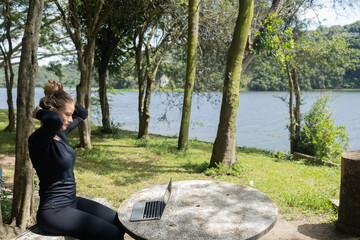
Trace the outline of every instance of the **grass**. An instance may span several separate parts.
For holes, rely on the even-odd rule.
[[[137,133],[121,130],[112,135],[101,133],[99,127],[94,126],[92,132],[92,150],[87,150],[76,148],[77,158],[74,171],[77,183],[78,195],[85,196],[103,197],[111,200],[116,210],[122,201],[135,192],[154,185],[167,182],[172,177],[173,181],[192,180],[217,180],[251,186],[265,193],[274,200],[278,207],[280,212],[291,218],[295,216],[300,212],[309,215],[320,215],[329,220],[336,218],[336,212],[328,199],[338,198],[340,183],[340,167],[335,167],[308,165],[301,161],[294,161],[277,159],[272,153],[263,150],[251,148],[238,148],[237,158],[238,162],[231,170],[220,167],[216,169],[208,169],[212,150],[211,144],[193,140],[189,141],[189,149],[182,151],[177,150],[177,138],[166,137],[151,135],[149,140],[137,139]],[[15,134],[0,132],[0,154],[14,154]],[[67,138],[74,148],[79,142],[76,130]],[[5,127],[7,119],[5,110],[0,110],[0,127]]]

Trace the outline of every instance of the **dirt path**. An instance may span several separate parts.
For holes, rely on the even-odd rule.
[[[279,215],[278,220],[274,228],[268,233],[263,237],[259,239],[264,240],[306,240],[310,239],[327,240],[336,240],[340,239],[353,240],[358,240],[359,238],[352,237],[340,232],[336,230],[334,225],[330,223],[321,223],[318,218],[304,220],[300,220],[288,221],[284,219],[282,215]]]
[[[346,234],[341,233],[336,230],[332,224],[328,223],[312,223],[308,221],[300,220],[288,221],[284,219],[282,215],[279,215],[278,220],[276,224],[272,230],[259,240],[308,240],[312,239],[321,240],[359,240],[360,238],[351,237]],[[133,240],[133,238],[126,234],[124,240]]]
[[[0,167],[3,166],[11,166],[11,167],[15,166],[15,158],[14,156],[10,156],[2,154],[0,154]]]

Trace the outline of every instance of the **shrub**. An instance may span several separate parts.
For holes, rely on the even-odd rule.
[[[310,155],[335,162],[339,162],[342,153],[348,146],[348,138],[345,126],[335,126],[332,117],[332,113],[328,107],[328,103],[330,99],[328,94],[323,95],[319,95],[317,100],[308,112],[303,117],[303,122],[301,125],[301,131],[295,138],[295,151]]]

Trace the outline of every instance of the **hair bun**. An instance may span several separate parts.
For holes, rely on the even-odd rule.
[[[59,88],[57,84],[52,83],[48,83],[44,85],[44,88],[43,86],[45,96],[49,96],[53,94],[55,92],[59,91]]]

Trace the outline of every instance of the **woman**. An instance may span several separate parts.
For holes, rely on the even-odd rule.
[[[50,82],[44,86],[45,97],[42,98],[38,107],[36,107],[33,113],[33,117],[41,121],[41,127],[32,134],[29,138],[29,151],[31,160],[40,180],[40,203],[37,218],[38,225],[45,231],[53,234],[71,236],[82,239],[123,239],[124,232],[118,219],[117,212],[96,202],[76,196],[76,185],[73,170],[76,155],[74,150],[68,143],[65,135],[70,132],[87,117],[88,113],[86,109],[74,101],[72,97],[64,91],[63,85],[54,81]]]

